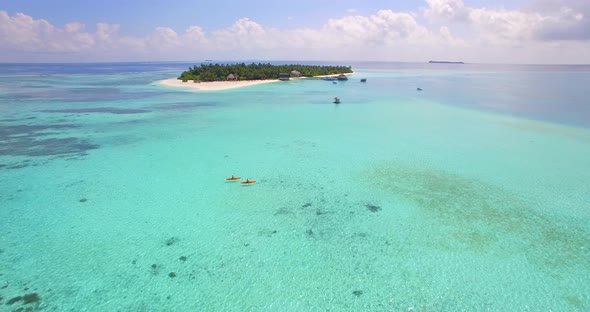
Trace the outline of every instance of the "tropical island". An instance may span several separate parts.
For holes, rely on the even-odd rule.
[[[237,64],[201,64],[183,72],[178,79],[183,81],[194,80],[205,82],[211,81],[244,80],[252,80],[279,79],[289,77],[308,77],[349,73],[353,73],[350,66],[331,66],[293,65],[273,65],[269,63],[254,63],[247,65],[243,63]]]
[[[161,80],[157,82],[160,85],[171,87],[181,87],[204,91],[222,90],[273,82],[295,78],[300,78],[350,74],[353,72],[350,66],[330,66],[308,65],[293,64],[287,65],[273,65],[269,63],[254,63],[247,65],[245,63],[231,64],[202,64],[194,66],[183,72],[178,78]]]

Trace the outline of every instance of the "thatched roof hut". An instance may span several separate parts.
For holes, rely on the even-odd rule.
[[[294,77],[300,77],[301,75],[302,74],[298,71],[296,70],[292,70],[294,71],[291,71],[291,75]]]
[[[236,76],[233,74],[229,74],[226,78],[226,80],[237,80],[237,76]]]

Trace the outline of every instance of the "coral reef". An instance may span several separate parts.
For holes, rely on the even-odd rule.
[[[170,238],[165,241],[165,245],[167,246],[171,246],[177,242],[178,242],[179,239],[176,237],[172,237]]]
[[[39,297],[38,293],[31,293],[23,296],[22,299],[25,304],[28,304],[38,302],[41,300],[40,295]]]
[[[366,206],[369,211],[373,212],[377,212],[381,210],[381,207],[375,205],[367,204]]]

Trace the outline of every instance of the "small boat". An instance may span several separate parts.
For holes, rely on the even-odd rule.
[[[327,76],[329,77],[323,77],[320,79],[328,81],[333,81],[337,79],[338,78],[331,76]]]
[[[337,82],[335,81],[331,82],[334,84],[337,84]]]
[[[417,91],[422,91],[423,89],[419,87],[418,86]]]
[[[228,181],[234,181],[239,180],[242,178],[238,176],[238,177],[232,175],[232,176],[225,179]]]
[[[337,104],[341,103],[340,102],[340,99],[337,97],[334,98],[334,103]]]
[[[363,78],[359,81],[361,82],[365,82],[368,80],[365,78]]]
[[[343,80],[341,81],[348,80],[348,77],[346,75],[342,74],[340,74],[337,78],[337,80]]]
[[[247,179],[246,181],[242,181],[241,184],[246,185],[253,184],[257,182],[255,180],[251,180]]]

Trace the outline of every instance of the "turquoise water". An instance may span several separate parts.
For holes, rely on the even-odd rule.
[[[48,311],[590,311],[590,108],[583,93],[590,80],[590,70],[585,67],[432,67],[403,64],[358,64],[350,81],[335,83],[310,79],[215,92],[192,92],[156,86],[153,81],[176,76],[186,65],[152,64],[68,65],[57,69],[48,65],[12,65],[0,82],[0,310],[12,311],[22,307]],[[232,174],[258,181],[250,187],[224,180]],[[35,302],[10,299],[32,293],[39,295]],[[342,99],[340,106],[330,103],[334,95]]]

